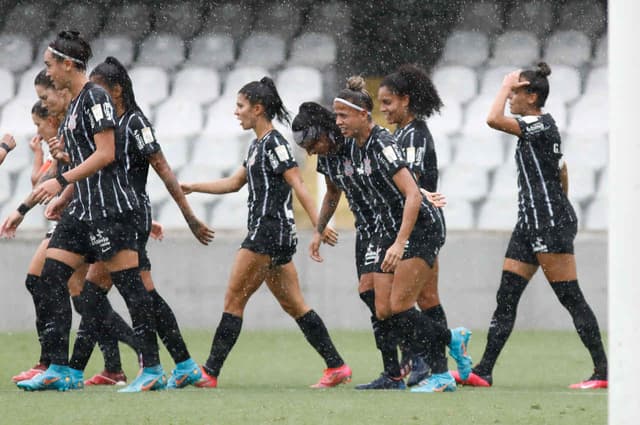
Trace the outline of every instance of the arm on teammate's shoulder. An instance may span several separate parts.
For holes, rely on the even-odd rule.
[[[223,178],[208,182],[185,183],[181,183],[182,190],[187,194],[194,192],[214,194],[224,194],[238,191],[247,183],[247,170],[243,165],[228,177]]]
[[[562,189],[565,195],[568,196],[569,194],[569,182],[568,169],[566,161],[563,161],[561,166],[560,169],[560,181]]]

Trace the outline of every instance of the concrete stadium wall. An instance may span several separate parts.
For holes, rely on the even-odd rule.
[[[173,308],[182,328],[215,328],[221,315],[225,287],[235,253],[244,235],[240,233],[219,234],[213,244],[208,247],[201,246],[187,233],[170,233],[162,242],[150,242],[149,248],[156,287]],[[440,257],[440,294],[451,326],[463,325],[476,329],[487,329],[495,304],[495,294],[499,283],[502,261],[510,234],[501,232],[450,232]],[[321,315],[329,328],[366,329],[370,327],[369,314],[357,295],[357,284],[353,260],[354,234],[342,232],[339,247],[322,247],[325,263],[317,264],[306,256],[309,234],[301,234],[299,249],[294,260],[300,276],[300,282],[308,304]],[[34,311],[31,299],[23,285],[28,263],[42,235],[31,235],[20,239],[0,241],[0,276],[3,294],[0,300],[0,331],[34,329]],[[602,328],[607,329],[607,234],[580,232],[576,242],[579,279],[586,297],[591,304]],[[539,271],[523,296],[516,325],[520,329],[573,329],[570,317],[559,303]],[[284,313],[264,285],[249,302],[244,321],[245,328],[295,328],[295,322]],[[120,296],[113,290],[109,297],[124,317],[129,318]],[[74,327],[78,318],[74,316]]]

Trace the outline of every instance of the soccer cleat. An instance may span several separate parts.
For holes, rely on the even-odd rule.
[[[196,387],[203,388],[217,388],[217,377],[209,375],[204,368],[205,367],[201,367],[201,377],[199,381],[194,384]]]
[[[404,379],[406,377],[411,373],[413,364],[413,360],[410,354],[408,353],[402,353],[402,358],[400,362],[400,377]]]
[[[11,378],[12,382],[16,383],[22,381],[31,379],[40,374],[44,372],[48,368],[44,365],[40,363],[30,369],[22,372],[16,375]]]
[[[127,378],[125,374],[122,370],[118,372],[110,372],[104,369],[103,371],[84,381],[85,386],[104,385],[125,385],[127,381]]]
[[[172,372],[167,384],[167,389],[176,389],[184,387],[191,384],[195,384],[200,381],[202,377],[202,373],[199,367],[192,358],[186,360],[177,364],[175,369]]]
[[[336,368],[329,368],[325,369],[323,375],[317,383],[311,386],[311,388],[327,388],[334,387],[340,384],[345,383],[349,383],[351,380],[352,372],[349,366],[345,364],[341,366]]]
[[[166,377],[164,376],[164,372],[161,365],[159,365],[152,367],[145,367],[140,375],[130,384],[124,388],[117,391],[120,392],[127,393],[160,390],[165,389],[166,385]]]
[[[366,384],[360,384],[355,387],[355,389],[360,390],[403,390],[407,388],[402,378],[393,378],[389,376],[383,372],[380,376],[371,382]]]
[[[430,369],[423,357],[419,356],[415,356],[411,362],[411,372],[407,380],[407,386],[411,387],[417,385],[422,381],[427,378],[430,374]]]
[[[450,371],[451,375],[453,376],[457,383],[464,385],[472,386],[477,387],[492,387],[492,375],[479,375],[472,371],[466,380],[462,380],[459,375],[458,371]]]
[[[451,341],[449,345],[449,354],[456,362],[461,381],[466,380],[470,374],[472,369],[472,360],[467,352],[467,348],[472,332],[464,327],[459,327],[451,330]]]
[[[413,392],[431,393],[436,392],[451,392],[456,391],[456,382],[452,375],[448,372],[437,374],[433,374],[427,379],[423,381],[418,385],[414,387],[409,391]]]
[[[66,366],[51,364],[47,370],[31,379],[21,381],[17,383],[18,387],[27,391],[34,391],[51,390],[66,391],[70,389],[71,381],[69,374],[69,368]]]
[[[604,389],[608,388],[608,377],[604,374],[594,373],[592,376],[585,380],[575,384],[570,385],[569,388],[574,389]]]
[[[84,371],[71,368],[69,368],[69,375],[71,379],[69,389],[74,390],[83,389],[84,387],[84,381],[83,372]]]

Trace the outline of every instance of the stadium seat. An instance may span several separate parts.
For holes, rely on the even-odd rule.
[[[199,163],[190,162],[180,173],[179,178],[180,182],[188,183],[212,181],[221,178],[223,175],[223,170],[216,168],[212,162],[207,163],[203,162],[197,162]],[[203,204],[211,203],[218,198],[210,194],[200,193],[193,193],[188,195],[188,201]]]
[[[165,141],[161,140],[160,141],[164,155],[170,165],[174,171],[178,171],[188,163],[189,159],[189,142],[186,140],[174,140]],[[159,140],[160,136],[158,136]]]
[[[441,60],[442,65],[460,65],[470,67],[479,67],[485,63],[489,55],[489,41],[487,36],[484,32],[462,31],[453,31],[446,40]]]
[[[464,138],[456,144],[456,152],[453,163],[458,166],[473,166],[483,168],[487,170],[492,170],[498,167],[504,163],[505,148],[504,141],[500,134],[496,133],[494,137],[484,139],[468,138],[468,135],[463,135]]]
[[[449,100],[442,109],[440,113],[437,112],[428,119],[428,124],[431,131],[442,134],[452,134],[458,132],[461,126],[463,114],[460,104],[453,100]]]
[[[161,208],[157,217],[157,221],[161,223],[166,229],[172,229],[189,230],[188,226],[179,208],[173,200],[169,199]],[[206,206],[190,199],[190,205],[194,213],[198,218],[206,223],[207,221],[207,210]]]
[[[567,103],[574,101],[581,93],[581,78],[579,70],[572,66],[559,64],[560,65],[554,65],[550,64],[551,74],[548,78],[550,85],[549,99],[554,99],[554,101],[559,101]]]
[[[0,68],[8,71],[17,72],[21,71],[28,67],[33,61],[33,48],[31,42],[27,36],[20,34],[13,34],[5,33],[0,35]]]
[[[564,64],[579,67],[583,65],[591,59],[591,42],[586,34],[582,32],[573,30],[559,31],[551,35],[547,41],[544,50],[544,59],[547,63],[554,64]]]
[[[560,7],[558,15],[558,28],[562,30],[575,30],[584,32],[592,39],[602,33],[606,28],[607,19],[603,5],[599,1],[593,0],[574,0],[566,3]]]
[[[229,97],[222,97],[209,107],[206,113],[206,118],[204,127],[202,131],[202,136],[213,137],[217,138],[222,137],[230,137],[231,138],[238,137],[245,132],[234,115],[235,105],[235,98]]]
[[[588,167],[584,167],[574,161],[570,164],[567,160],[569,187],[569,194],[570,198],[579,202],[582,202],[592,197],[595,193],[595,174],[593,169]],[[576,164],[572,166],[573,162]]]
[[[508,30],[522,30],[531,32],[541,39],[547,36],[553,30],[555,23],[554,24],[553,2],[546,0],[531,0],[516,4],[508,10],[505,28]]]
[[[274,2],[266,5],[265,10],[260,14],[260,18],[256,20],[253,30],[255,31],[271,33],[279,36],[285,40],[290,40],[298,31],[302,23],[302,14],[292,9],[292,5],[284,2]]]
[[[134,45],[132,40],[126,36],[114,34],[112,35],[102,35],[91,43],[93,54],[93,58],[90,60],[89,67],[94,67],[99,63],[103,62],[108,56],[116,57],[125,67],[129,67],[132,63],[134,59]]]
[[[192,66],[193,67],[185,67],[175,74],[171,98],[176,99],[187,99],[200,104],[208,104],[216,100],[220,95],[220,86],[221,86],[219,74],[214,70],[208,68]]]
[[[592,95],[585,95],[578,99],[572,107],[570,111],[570,118],[567,132],[571,135],[590,137],[601,137],[608,132],[609,128],[608,121],[608,97],[606,93],[601,95],[595,93]]]
[[[139,66],[128,70],[133,84],[133,88],[137,98],[149,105],[154,106],[166,98],[168,94],[168,77],[166,73],[162,68],[158,67]]]
[[[215,70],[222,70],[227,68],[235,61],[234,45],[233,40],[230,35],[214,33],[201,35],[196,38],[191,42],[191,46],[189,50],[189,56],[184,66],[198,66],[212,68]]]
[[[461,199],[469,201],[477,201],[485,197],[488,191],[488,179],[486,170],[484,168],[471,165],[461,165],[453,163],[442,173],[441,184],[441,192],[451,199]]]
[[[584,227],[589,230],[602,231],[606,231],[608,228],[608,200],[603,198],[597,198],[591,202],[588,208],[586,215],[586,222]]]
[[[337,47],[333,35],[314,32],[307,32],[294,39],[292,43],[289,65],[309,66],[320,70],[336,62],[337,58]]]
[[[157,66],[169,71],[174,69],[185,60],[185,48],[182,39],[176,35],[165,33],[159,34],[153,34],[146,38],[141,44],[139,48],[139,54],[136,61],[136,66]]]
[[[72,29],[78,31],[87,40],[92,40],[101,28],[105,12],[103,3],[97,2],[86,3],[80,2],[72,2],[65,5],[55,19],[56,24],[61,24],[66,28]]]
[[[510,156],[502,166],[495,170],[493,177],[493,183],[488,196],[489,199],[510,199],[513,203],[517,202],[518,194],[517,171],[516,164],[514,158]]]
[[[441,171],[445,169],[451,164],[452,158],[452,151],[451,140],[445,133],[441,133],[436,130],[432,129],[430,123],[431,122],[429,119],[428,124],[434,141],[434,145],[436,153],[438,168]]]
[[[599,136],[583,134],[575,135],[571,134],[565,139],[566,147],[563,149],[564,153],[564,157],[568,164],[568,168],[571,176],[571,170],[577,167],[590,168],[595,171],[602,169],[608,163],[608,139],[606,135]]]
[[[32,105],[37,100],[34,85],[35,78],[40,71],[44,69],[44,64],[36,63],[36,65],[24,71],[20,76],[18,82],[18,87],[17,92],[15,98],[33,102]]]
[[[277,35],[264,32],[254,32],[245,39],[241,46],[239,57],[237,63],[237,67],[256,66],[263,67],[269,69],[274,69],[284,62],[285,58],[285,43],[283,39]]]
[[[503,26],[501,21],[503,13],[500,3],[490,0],[481,0],[474,2],[466,2],[462,3],[463,7],[457,29],[472,31],[479,31],[488,34],[494,34],[500,32]]]
[[[319,71],[309,67],[295,66],[283,69],[278,75],[276,79],[276,85],[280,95],[286,108],[293,112],[297,112],[300,104],[306,101],[322,102],[322,77]]]
[[[258,81],[265,76],[269,76],[270,75],[266,68],[254,66],[252,67],[239,67],[229,72],[224,82],[223,93],[221,97],[227,101],[230,97],[232,100],[231,113],[235,107],[235,102],[238,92],[243,86],[252,81]]]
[[[55,5],[39,1],[34,1],[30,2],[17,2],[13,9],[7,13],[5,8],[3,34],[22,35],[35,41],[39,40],[42,35],[49,29],[50,19],[51,14]]]
[[[434,72],[432,78],[434,84],[444,102],[446,107],[448,103],[454,101],[460,103],[465,103],[475,96],[478,90],[478,81],[474,70],[468,67],[456,65],[438,67]]]
[[[208,167],[209,171],[209,179],[217,178],[222,174],[232,172],[242,164],[245,144],[240,141],[237,137],[215,137],[212,135],[203,135],[195,141],[192,160],[189,166],[201,166]]]
[[[166,2],[162,4],[154,10],[154,26],[157,31],[167,32],[185,40],[191,39],[200,29],[202,25],[202,3],[198,1],[182,1],[180,2]]]
[[[36,130],[31,117],[31,109],[37,98],[34,92],[31,98],[15,98],[6,103],[2,110],[0,121],[0,127],[6,132],[11,133],[15,138],[17,143],[19,142],[23,143],[23,139],[27,139],[33,136]]]
[[[483,230],[496,230],[509,231],[513,229],[517,221],[518,207],[517,200],[512,198],[489,198],[482,206],[479,212],[477,228]]]
[[[592,62],[592,66],[597,67],[604,66],[608,64],[608,35],[605,33],[597,42],[593,60]]]
[[[33,155],[29,147],[29,140],[35,133],[35,127],[32,123],[32,133],[26,135],[24,134],[20,135],[13,131],[12,132],[12,127],[7,127],[3,124],[0,124],[0,134],[9,133],[15,137],[16,141],[16,146],[12,151],[10,155],[3,163],[1,167],[4,170],[11,173],[17,172],[28,168],[33,158]],[[29,194],[25,192],[22,196],[25,197]],[[30,118],[30,114],[26,115]]]
[[[13,76],[9,70],[0,68],[0,105],[2,105],[12,98],[13,98],[14,94],[14,80]]]
[[[238,229],[246,229],[247,225],[248,205],[247,207],[248,193],[246,184],[239,192],[226,194],[216,204],[213,209],[209,223],[214,230],[221,229],[229,230]]]
[[[246,2],[241,3],[227,2],[213,6],[208,16],[203,21],[201,33],[206,34],[213,33],[230,35],[235,41],[244,36],[248,28],[250,28],[253,20],[253,13],[251,4]]]
[[[465,112],[465,119],[461,131],[460,137],[462,141],[467,142],[473,141],[479,143],[488,140],[504,140],[506,136],[502,133],[489,127],[486,122],[486,118],[493,101],[493,96],[485,95],[487,96],[479,96],[469,103]],[[505,104],[505,109],[509,107]]]
[[[585,96],[601,97],[606,97],[608,93],[608,66],[604,66],[595,68],[592,69],[587,77],[585,87]]]
[[[509,73],[517,69],[517,67],[513,65],[501,65],[485,69],[480,80],[480,95],[486,97],[495,96],[495,95],[501,87],[505,76]],[[488,108],[485,114],[488,114]]]
[[[525,67],[530,65],[540,58],[540,44],[537,37],[534,33],[527,31],[510,30],[498,36],[494,44],[493,56],[490,60],[491,66],[509,65],[513,67]]]
[[[132,39],[136,42],[140,40],[150,32],[152,19],[151,18],[150,4],[144,3],[139,3],[125,2],[117,7],[111,7],[103,31],[103,35],[119,35],[126,36]]]
[[[148,175],[146,188],[152,205],[153,209],[160,204],[166,201],[170,198],[170,195],[166,188],[164,183],[155,171],[150,170]],[[173,164],[169,163],[172,167],[173,169]],[[154,218],[157,216],[154,212]]]
[[[448,199],[448,203],[444,209],[443,209],[447,230],[470,230],[474,228],[475,219],[472,204],[466,200],[452,197],[452,194],[441,190],[441,191]]]
[[[192,138],[200,132],[203,126],[203,116],[201,107],[199,103],[183,98],[177,98],[170,97],[157,108],[156,113],[156,133],[159,140],[163,142],[174,141],[181,141]]]

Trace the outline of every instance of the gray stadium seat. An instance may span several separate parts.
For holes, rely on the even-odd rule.
[[[0,68],[14,72],[21,71],[28,67],[33,61],[33,48],[30,40],[25,35],[4,33],[0,35]]]
[[[200,132],[203,126],[203,121],[202,110],[200,104],[194,101],[182,98],[178,99],[170,97],[157,108],[156,113],[156,135],[161,142],[166,143],[176,142],[181,143],[187,139],[191,139]]]
[[[456,28],[469,31],[480,31],[490,35],[499,32],[502,28],[502,20],[503,12],[499,3],[491,0],[482,0],[474,2],[462,2],[464,8],[461,14],[460,21]]]
[[[486,170],[484,168],[471,165],[461,165],[453,163],[442,173],[441,186],[441,192],[446,195],[449,199],[461,199],[469,201],[477,201],[484,198],[488,191],[488,178]]]
[[[459,65],[471,67],[478,67],[485,63],[489,55],[489,41],[487,35],[481,32],[465,31],[453,31],[446,40],[441,61],[443,65]]]
[[[129,74],[132,80],[133,88],[137,98],[148,105],[153,106],[157,104],[166,98],[168,94],[168,77],[165,71],[159,67],[138,66],[129,70]]]
[[[546,44],[544,50],[544,60],[548,63],[564,64],[579,67],[591,60],[591,42],[586,34],[582,32],[573,30],[559,31],[551,35]]]
[[[461,105],[454,101],[448,101],[442,109],[440,113],[436,113],[428,119],[428,124],[431,131],[437,133],[449,135],[458,132],[462,124],[462,117],[463,117]]]
[[[234,115],[235,105],[235,97],[222,97],[209,108],[206,114],[206,122],[201,136],[206,136],[210,138],[229,138],[235,140],[243,134],[244,132]]]
[[[216,158],[208,158],[213,161],[207,163],[203,162],[196,163],[192,162],[187,165],[180,173],[179,180],[184,183],[211,181],[222,177],[223,173],[222,169],[218,168],[214,162]],[[189,201],[201,204],[206,204],[215,201],[218,197],[203,193],[193,193],[188,195]],[[239,166],[237,162],[235,165]],[[218,152],[219,155],[222,152]]]
[[[122,35],[127,36],[136,41],[140,40],[151,30],[151,13],[149,4],[143,3],[135,3],[125,2],[120,6],[111,8],[104,27],[104,34],[115,35]]]
[[[160,135],[158,135],[164,155],[171,166],[174,170],[179,170],[187,164],[189,160],[189,144],[187,140],[163,140]]]
[[[480,167],[489,170],[495,169],[505,162],[505,148],[502,136],[498,132],[492,137],[479,139],[463,133],[462,139],[456,146],[456,153],[454,159],[454,164],[460,166],[471,166]]]
[[[541,39],[547,36],[554,28],[554,23],[553,2],[546,0],[530,0],[526,2],[520,2],[511,7],[507,15],[505,28],[509,30],[522,30],[532,32]]]
[[[259,17],[254,24],[254,30],[266,32],[278,35],[285,40],[290,40],[298,31],[302,22],[302,14],[292,9],[292,4],[284,2],[274,2],[267,6],[265,10],[261,12]]]
[[[162,203],[166,201],[170,198],[170,194],[168,192],[164,183],[161,179],[156,172],[150,170],[148,175],[146,188],[151,202],[154,209],[157,205]],[[169,163],[172,167],[173,169],[173,164]],[[154,217],[155,219],[155,212]]]
[[[542,112],[551,114],[560,132],[566,131],[567,127],[567,121],[568,117],[566,105],[564,101],[556,97],[554,92],[550,92],[552,93],[547,100]]]
[[[272,69],[277,67],[285,61],[285,43],[283,39],[277,35],[264,32],[254,32],[247,37],[242,44],[237,64],[238,67],[255,66],[260,66],[268,69]]]
[[[478,84],[476,75],[473,69],[465,66],[452,65],[438,67],[434,72],[432,78],[433,82],[441,97],[447,103],[453,101],[460,103],[465,103],[477,94]]]
[[[80,2],[71,2],[64,7],[56,18],[56,26],[60,26],[78,31],[86,40],[92,40],[101,28],[105,10],[104,12],[103,4],[99,2],[84,3]]]
[[[175,74],[172,93],[172,98],[177,99],[187,99],[200,104],[207,104],[216,100],[220,95],[220,76],[216,71],[203,67],[186,67]]]
[[[486,118],[493,101],[493,96],[479,96],[469,103],[465,112],[465,120],[461,129],[461,134],[460,138],[464,141],[473,141],[478,143],[482,143],[486,140],[495,140],[504,139],[505,136],[500,132],[489,127],[486,123]]]
[[[0,119],[0,126],[5,132],[9,132],[16,138],[16,142],[21,142],[25,139],[32,137],[36,130],[31,117],[31,109],[36,99],[34,90],[32,98],[14,98],[4,105]]]
[[[608,161],[608,138],[605,136],[586,135],[570,135],[566,138],[566,146],[563,150],[565,160],[567,161],[570,177],[572,169],[581,168],[588,168],[597,171],[605,167]]]
[[[214,33],[201,35],[192,41],[189,51],[189,57],[184,66],[198,66],[209,67],[217,70],[221,70],[230,66],[235,61],[234,42],[230,35],[218,33]]]
[[[200,29],[202,25],[202,4],[198,1],[183,1],[179,2],[167,2],[154,9],[154,27],[156,31],[170,33],[175,35],[182,39],[187,40],[191,39]]]
[[[452,158],[452,151],[451,140],[445,133],[441,133],[436,130],[431,129],[431,120],[428,120],[429,126],[433,138],[437,157],[438,169],[441,171],[447,168],[451,164]]]
[[[517,200],[512,198],[490,198],[485,201],[479,212],[477,228],[483,230],[495,230],[508,231],[513,230],[517,221]]]
[[[314,32],[309,32],[299,36],[292,41],[291,53],[289,61],[289,65],[297,65],[314,67],[321,70],[326,67],[336,62],[337,58],[337,47],[333,35]]]
[[[571,199],[581,202],[593,197],[596,191],[595,182],[595,174],[593,169],[588,167],[584,167],[579,164],[572,165],[573,161],[570,164],[567,159],[567,164],[569,179],[569,195]]]
[[[590,203],[586,216],[586,222],[584,227],[589,230],[604,231],[608,230],[608,200],[603,198],[597,198]]]
[[[217,178],[222,173],[232,172],[241,165],[243,158],[244,152],[241,152],[245,145],[234,138],[216,137],[213,135],[204,134],[196,140],[194,148],[192,161],[190,162],[190,166],[201,166],[209,168],[209,179]]]
[[[248,205],[247,207],[248,193],[246,184],[241,190],[235,193],[225,194],[214,207],[209,222],[213,229],[246,229],[247,225]]]
[[[238,91],[246,84],[252,81],[258,81],[265,76],[269,76],[269,72],[264,67],[254,66],[249,67],[239,67],[229,72],[224,82],[224,86],[222,94],[222,98],[232,98],[232,103],[234,106]]]
[[[3,33],[7,34],[22,35],[37,41],[49,28],[51,12],[53,11],[48,2],[33,1],[31,2],[18,2],[11,11],[6,14],[4,21]]]
[[[173,70],[185,60],[185,48],[183,40],[176,35],[165,33],[151,35],[142,42],[139,48],[139,54],[136,61],[136,65],[141,66],[157,66],[169,70]]]
[[[93,53],[93,57],[90,61],[89,67],[92,67],[104,61],[109,56],[116,57],[125,67],[129,67],[132,63],[134,58],[134,45],[132,40],[126,36],[114,34],[112,35],[102,35],[91,43]]]
[[[209,14],[205,19],[202,28],[202,33],[214,33],[230,35],[235,41],[243,36],[251,26],[253,19],[253,14],[252,7],[248,2],[239,3],[228,2],[216,5],[211,10]]]
[[[309,101],[321,102],[322,96],[322,77],[319,71],[313,68],[298,66],[294,66],[283,69],[278,75],[276,79],[276,86],[286,108],[293,112],[297,112],[299,106],[302,102]]]
[[[0,105],[2,105],[9,100],[14,97],[14,80],[13,76],[9,70],[0,68]]]
[[[562,30],[573,30],[582,31],[592,38],[601,34],[605,29],[607,20],[604,8],[600,2],[593,0],[573,0],[562,5],[559,10],[558,17],[558,28]]]
[[[608,35],[604,34],[597,42],[593,60],[592,62],[592,66],[597,67],[604,66],[608,64]]]
[[[448,203],[443,210],[447,228],[449,230],[470,230],[474,228],[474,214],[472,204],[466,200],[457,198],[452,198],[452,194],[445,192],[443,188],[441,191],[448,199]]]
[[[517,67],[513,65],[501,65],[485,69],[480,80],[480,96],[493,96],[497,93],[501,86],[505,76],[509,73],[514,71]]]
[[[331,1],[325,4],[318,2],[314,4],[309,14],[306,27],[314,30],[324,32],[330,34],[335,37],[338,43],[343,43],[348,39],[351,28],[351,11],[347,2],[337,1]]]
[[[540,58],[540,44],[535,34],[527,31],[510,30],[498,36],[494,44],[493,56],[490,60],[491,65],[495,66],[502,65],[510,65],[516,67],[526,67],[533,63]]]
[[[608,66],[603,66],[601,67],[593,68],[587,77],[585,87],[585,96],[591,96],[595,97],[602,96],[606,97],[608,92]]]
[[[579,97],[581,93],[581,78],[579,70],[572,66],[559,64],[560,65],[554,65],[550,65],[552,73],[549,77],[550,86],[549,99],[553,98],[556,101],[561,101],[566,103],[570,103]]]
[[[37,63],[36,65],[24,71],[19,77],[16,98],[24,99],[35,102],[36,98],[36,95],[34,87],[34,82],[35,78],[40,71],[44,68],[44,64]]]
[[[601,137],[608,132],[609,127],[608,122],[608,97],[605,95],[592,94],[592,95],[587,94],[579,98],[572,107],[570,113],[570,119],[567,132],[571,135],[590,137]]]

